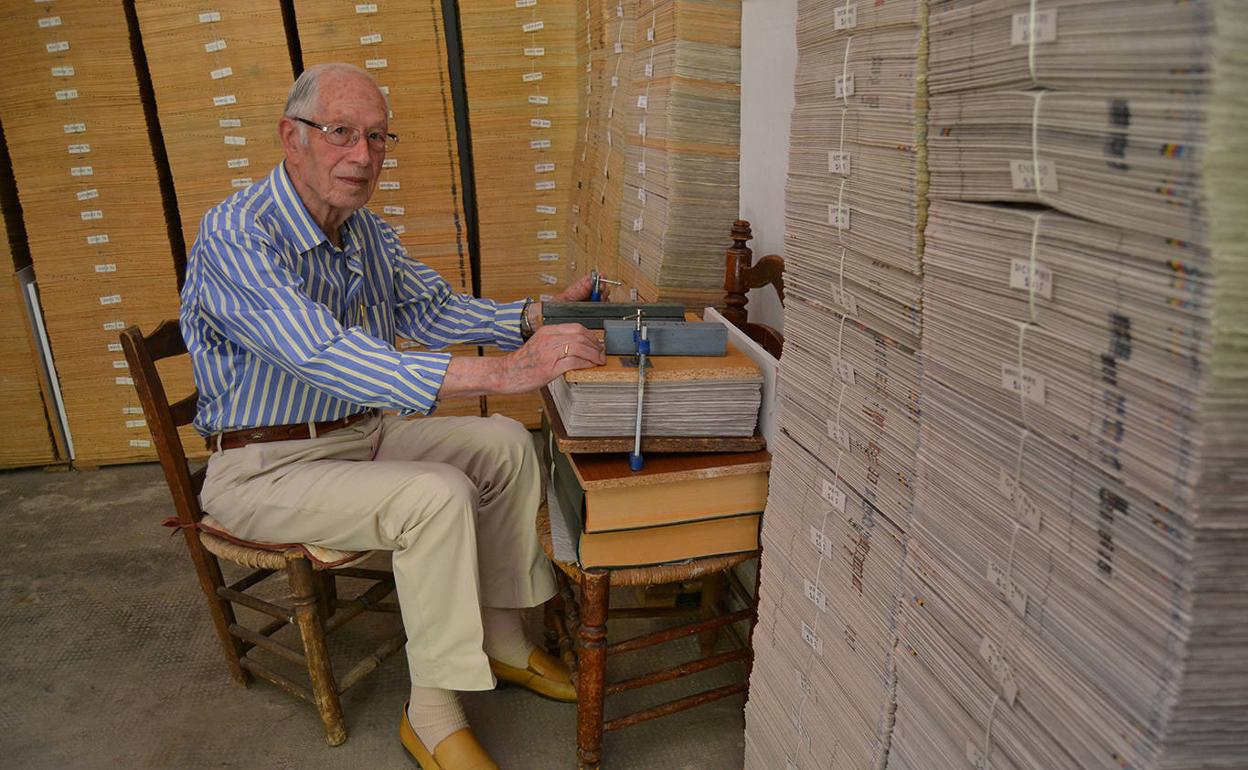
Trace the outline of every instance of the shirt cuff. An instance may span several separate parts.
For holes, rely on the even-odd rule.
[[[416,413],[428,414],[434,410],[452,356],[448,353],[419,352],[402,354],[402,360],[395,373],[398,381],[395,392],[403,395],[399,400],[402,414],[406,416]]]
[[[494,328],[495,342],[500,349],[507,350],[513,350],[524,344],[520,329],[521,314],[525,304],[525,300],[519,300],[515,302],[499,304],[496,309],[494,320]]]

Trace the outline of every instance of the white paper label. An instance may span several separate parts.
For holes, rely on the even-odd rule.
[[[384,58],[377,58],[375,59],[369,59],[365,61],[365,65],[366,69],[383,69],[388,67],[388,60]]]
[[[242,124],[241,119],[233,118],[222,118],[218,120],[219,128],[241,128]]]
[[[544,215],[555,215],[557,212],[557,207],[549,205],[537,205],[535,208],[536,213]]]
[[[213,70],[210,73],[212,79],[217,80],[232,76],[233,72],[231,67],[228,66]]]
[[[555,240],[558,236],[557,231],[549,230],[537,231],[537,240]]]
[[[378,5],[374,3],[355,4],[355,12],[358,14],[373,14],[378,12]]]
[[[809,580],[805,580],[804,583],[805,594],[809,601],[825,613],[828,609],[827,595]]]
[[[847,429],[832,419],[827,419],[827,434],[840,448],[849,452],[851,448],[850,435]]]
[[[643,161],[639,161],[637,165],[638,174],[643,176],[646,175],[647,169],[646,163]]]
[[[86,154],[91,151],[90,144],[69,144],[67,149],[69,154]]]
[[[534,164],[534,171],[537,173],[549,173],[555,171],[556,165],[552,162],[542,162]]]
[[[828,204],[828,224],[838,230],[850,230],[850,208],[844,205]]]
[[[654,26],[647,28],[647,41],[652,43],[655,39],[655,31]]]
[[[829,173],[837,174],[845,176],[850,176],[850,153],[839,151],[828,151],[828,167]]]
[[[85,123],[71,123],[63,125],[63,130],[65,134],[85,133],[87,131],[87,127]]]
[[[648,63],[644,65],[644,73],[645,77],[649,78],[653,77],[653,63]]]
[[[640,137],[644,138],[647,134],[647,128],[646,123],[647,122],[643,121],[638,124],[638,132]]]
[[[142,415],[143,413],[142,408],[138,406],[123,406],[121,409],[121,413],[124,415]]]
[[[1036,11],[1034,24],[1035,34],[1035,43],[1039,44],[1055,42],[1057,38],[1057,8]],[[1032,28],[1032,24],[1029,11],[1013,14],[1013,22],[1011,30],[1011,45],[1029,45]]]
[[[109,236],[106,234],[97,234],[97,235],[86,236],[86,242],[90,245],[101,245],[109,243]]]
[[[225,135],[223,138],[224,144],[234,146],[242,146],[246,145],[246,138],[241,136]]]
[[[634,219],[632,224],[632,228],[634,232],[641,232],[644,228],[644,217],[639,217]]]
[[[94,272],[99,274],[114,273],[117,271],[117,267],[115,263],[102,263],[94,266]]]
[[[76,167],[71,167],[70,170],[71,176],[75,177],[92,176],[93,174],[93,166],[78,166]]]
[[[858,310],[855,296],[847,290],[843,290],[838,287],[833,287],[830,291],[833,303],[842,308],[849,317],[854,318],[858,317]]]
[[[205,44],[204,48],[207,53],[215,53],[227,49],[227,42],[223,39],[219,39]]]
[[[78,89],[63,89],[55,91],[55,98],[59,101],[63,101],[77,99],[79,95]]]
[[[637,101],[637,106],[644,109],[648,107],[648,96],[644,95],[639,95]]]
[[[103,330],[108,331],[122,331],[125,327],[125,323],[121,321],[115,321],[113,322],[107,322],[103,324]]]
[[[126,420],[124,425],[128,428],[141,428],[146,426],[145,420],[141,419],[134,419],[130,420]]]
[[[535,7],[537,4],[537,0],[515,0],[515,8],[526,8]]]
[[[620,54],[623,52],[623,48],[622,43],[618,41],[614,43],[613,50],[615,54]]]
[[[37,23],[39,28],[45,29],[60,26],[62,25],[62,20],[60,16],[53,16],[49,17],[45,17],[38,19]]]
[[[1046,400],[1046,382],[1044,376],[1024,368],[1020,376],[1019,369],[1016,365],[1002,364],[1001,369],[1001,377],[1002,387],[1015,393],[1022,392],[1026,400],[1043,405]]]
[[[534,186],[536,191],[548,191],[556,189],[556,182],[552,181],[537,181]]]
[[[544,105],[549,104],[549,97],[544,95],[529,95],[527,99],[530,104],[539,105]]]
[[[1011,502],[1018,520],[1033,531],[1038,531],[1041,523],[1041,512],[1031,496],[1021,485],[1013,475],[1004,469],[999,469],[998,489],[1004,497]]]
[[[544,47],[525,47],[523,50],[525,56],[530,58],[541,57],[545,55],[545,51]]]
[[[367,45],[382,43],[382,36],[379,32],[366,35],[360,36],[359,41],[361,45]]]
[[[540,20],[528,22],[522,25],[522,31],[526,33],[538,32],[544,28],[544,22]]]
[[[133,386],[134,383],[132,378],[127,376],[114,377],[115,384],[122,386]]]
[[[51,68],[51,73],[53,77],[72,77],[75,73],[74,67],[71,65],[64,65],[62,66],[56,66]]]
[[[106,345],[107,351],[115,353],[119,353],[123,352],[123,346],[119,343],[113,342]],[[125,408],[123,408],[123,414],[125,414]]]
[[[252,178],[249,177],[231,178],[231,186],[234,188],[244,188],[250,186],[253,182]]]
[[[203,12],[198,15],[198,19],[200,23],[205,23],[220,22],[222,18],[220,12],[213,11],[211,12]]]
[[[852,386],[856,383],[856,373],[855,369],[851,363],[843,357],[830,356],[830,362],[840,380]]]
[[[548,252],[538,253],[538,260],[541,262],[556,262],[560,259],[560,255],[558,253]]]
[[[815,651],[817,655],[822,655],[822,642],[820,638],[811,627],[802,621],[801,630],[803,641]]]
[[[151,441],[146,439],[129,439],[129,446],[137,448],[151,448]],[[133,384],[131,381],[126,384]]]
[[[402,224],[396,224],[391,227],[395,233],[401,235],[406,232],[406,226]]]
[[[537,277],[542,284],[553,285],[557,283],[558,279],[555,275],[547,273],[539,273]]]
[[[996,643],[987,637],[983,637],[979,650],[979,655],[987,662],[994,677],[1002,689],[1002,695],[1007,705],[1012,708],[1018,693],[1018,687],[1013,675],[1011,666],[1005,659]]]
[[[82,201],[91,200],[99,197],[98,189],[94,188],[80,191],[76,193],[77,200]]]
[[[846,99],[854,95],[854,74],[848,74],[835,77],[834,86],[834,94],[835,98]]]
[[[97,209],[93,210],[85,210],[79,213],[82,221],[89,221],[102,220],[104,215],[102,210]]]
[[[1020,160],[1009,161],[1012,187],[1017,190],[1037,191],[1037,177],[1033,163],[1030,159]],[[1056,165],[1053,161],[1045,160],[1039,160],[1039,191],[1057,192],[1058,188]]]
[[[857,25],[857,6],[854,4],[839,7],[834,10],[834,30],[854,29]]]
[[[118,304],[122,301],[122,297],[118,294],[102,296],[98,299],[102,306],[106,306]]]
[[[58,41],[56,42],[46,44],[46,50],[50,53],[57,53],[66,51],[70,49],[70,45],[68,41]]]
[[[1009,280],[1009,287],[1030,292],[1032,285],[1032,271],[1030,261],[1025,259],[1012,259]],[[1047,267],[1040,263],[1036,263],[1034,271],[1035,285],[1035,292],[1046,299],[1052,299],[1052,273]]]
[[[820,493],[822,498],[827,502],[832,505],[835,510],[844,514],[846,507],[846,495],[833,481],[826,479],[822,479]]]
[[[637,191],[637,196],[639,201],[644,205],[647,200],[647,194],[646,190],[639,188]]]
[[[549,149],[551,146],[551,140],[547,139],[530,140],[530,149]]]
[[[990,561],[987,568],[987,579],[995,588],[999,596],[1005,600],[1020,617],[1025,617],[1027,602],[1027,594],[996,562]]]
[[[522,81],[526,83],[536,82],[543,79],[543,73],[540,71],[525,73],[522,76]]]
[[[378,189],[385,191],[391,191],[400,189],[400,181],[381,181],[378,185]]]
[[[392,205],[383,206],[383,213],[392,216],[401,216],[405,215],[405,206]]]
[[[213,97],[213,105],[219,107],[226,106],[235,104],[237,101],[235,95],[231,94],[221,96]]]
[[[244,168],[249,166],[249,158],[235,158],[227,160],[227,167],[230,169]]]
[[[639,266],[641,263],[641,257],[640,253],[638,249],[634,248],[632,251],[632,256],[634,264]]]
[[[115,360],[111,363],[114,369],[128,369],[128,363],[124,360]]]
[[[393,158],[388,158],[383,161],[382,168],[389,169],[397,168],[399,164],[398,160]]]
[[[529,121],[530,126],[534,128],[550,128],[552,124],[549,119],[534,118]]]

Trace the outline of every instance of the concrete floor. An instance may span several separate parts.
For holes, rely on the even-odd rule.
[[[0,564],[0,765],[15,768],[416,768],[397,740],[397,725],[408,684],[404,655],[396,655],[343,697],[350,738],[340,747],[328,748],[314,709],[262,681],[242,690],[229,677],[181,538],[158,525],[173,510],[158,465],[152,464],[79,472],[12,471],[0,473],[0,528],[7,553]],[[743,766],[741,697],[737,696],[606,735],[603,766],[609,770],[735,770]],[[469,717],[481,741],[506,770],[539,770],[575,767],[575,706],[547,701],[516,687],[464,696]],[[686,680],[607,699],[607,718],[688,694],[690,685],[712,688],[741,675],[741,668],[729,666]],[[609,681],[696,658],[695,639],[612,660]],[[370,641],[391,628],[395,618],[379,617],[369,627],[349,625],[330,640],[348,651],[371,648]],[[609,635],[617,640],[651,629],[654,621],[616,620]]]

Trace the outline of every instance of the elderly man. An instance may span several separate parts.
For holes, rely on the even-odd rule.
[[[553,575],[533,532],[542,481],[529,433],[507,417],[410,420],[377,414],[376,408],[428,414],[438,398],[530,392],[566,371],[605,363],[600,341],[580,325],[541,326],[540,304],[524,301],[507,304],[455,294],[440,276],[407,256],[392,228],[365,207],[378,182],[386,151],[398,140],[389,132],[387,102],[370,76],[349,64],[310,67],[294,84],[278,128],[286,159],[266,177],[206,213],[188,262],[180,319],[200,394],[195,424],[214,446],[201,498],[203,506],[238,536],[262,541],[301,542],[345,549],[392,551],[412,688],[400,730],[403,743],[426,770],[496,768],[471,732],[454,691],[491,689],[497,675],[559,700],[576,699],[563,665],[526,640],[519,609],[536,606],[554,595]],[[396,332],[434,349],[457,343],[494,344],[512,352],[502,357],[466,358],[440,353],[399,353],[392,345]],[[587,278],[562,293],[564,300],[583,300],[590,294]]]

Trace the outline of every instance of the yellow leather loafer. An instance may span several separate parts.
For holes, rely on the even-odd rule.
[[[547,698],[565,702],[577,702],[577,694],[570,678],[570,673],[562,662],[540,649],[534,649],[529,658],[527,668],[523,669],[513,667],[492,658],[488,662],[494,675],[500,680],[521,686]]]
[[[405,703],[400,728],[400,736],[402,744],[409,753],[419,764],[422,770],[501,770],[479,743],[470,728],[462,728],[438,743],[432,755],[425,747],[411,726],[407,713],[407,705]]]

